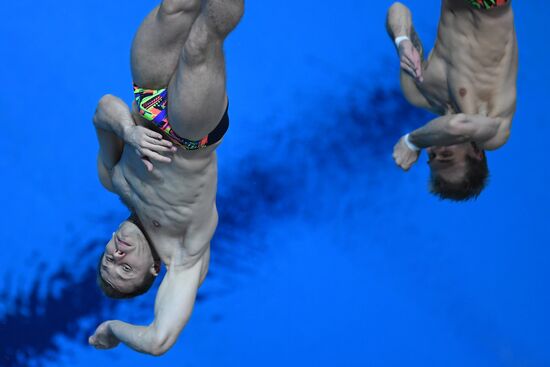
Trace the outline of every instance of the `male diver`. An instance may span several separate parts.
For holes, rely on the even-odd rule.
[[[99,349],[112,349],[121,342],[137,351],[160,356],[171,347],[190,318],[198,289],[207,274],[210,254],[210,242],[218,222],[215,200],[217,184],[217,160],[215,151],[228,127],[228,105],[223,44],[225,38],[237,25],[244,11],[244,0],[164,0],[146,18],[139,28],[132,44],[131,61],[135,98],[132,110],[120,99],[111,95],[102,96],[93,119],[99,142],[98,169],[101,182],[109,190],[117,194],[132,212],[130,218],[121,224],[108,243],[98,265],[98,282],[106,295],[115,298],[128,298],[147,292],[163,262],[167,269],[155,299],[154,321],[146,326],[138,326],[116,320],[103,322],[89,339],[89,343]]]
[[[509,0],[443,0],[436,44],[428,57],[424,61],[422,44],[413,27],[411,13],[407,7],[400,3],[394,3],[387,13],[387,31],[397,47],[400,59],[402,92],[410,103],[441,115],[422,127],[402,137],[394,147],[393,157],[397,165],[406,171],[416,162],[422,149],[426,147],[431,171],[430,191],[442,198],[458,201],[476,198],[484,188],[488,177],[488,169],[485,151],[498,149],[507,142],[516,106],[516,85],[518,61],[518,52],[512,7]]]

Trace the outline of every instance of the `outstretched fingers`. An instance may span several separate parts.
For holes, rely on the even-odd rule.
[[[148,149],[155,152],[160,153],[173,152],[176,148],[171,145],[171,142],[169,146],[165,142],[167,141],[159,141],[151,138],[145,140],[142,145],[143,150],[144,149]]]
[[[152,160],[159,162],[165,163],[169,163],[173,160],[171,158],[163,155],[151,149],[143,147],[139,147],[141,148],[136,149],[136,153],[141,159],[143,163],[148,171],[152,171],[154,168]],[[154,149],[158,149],[157,145]],[[167,147],[162,149],[168,149]]]
[[[159,133],[149,129],[145,129],[147,130],[144,130],[144,135],[151,138],[158,140],[160,140],[163,138],[162,134]]]
[[[172,161],[171,158],[167,157],[156,152],[152,150],[148,149],[144,149],[142,150],[145,156],[156,161],[165,163],[169,163]]]
[[[149,170],[149,172],[153,171],[154,167],[150,160],[146,157],[142,157],[141,159],[145,166],[148,172]]]
[[[136,150],[137,154],[140,156],[146,167],[151,172],[153,168],[152,160],[157,162],[170,163],[172,159],[165,154],[174,153],[177,149],[171,141],[164,139],[162,134],[148,129],[140,129],[142,136]]]
[[[411,77],[416,78],[416,72],[414,66],[407,60],[405,59],[401,61],[400,65],[403,70],[408,73]]]
[[[407,41],[403,41],[399,48],[400,54],[400,64],[402,69],[404,70],[414,78],[421,82],[423,82],[421,57],[418,51],[410,41],[406,40]]]
[[[153,144],[153,145],[165,148],[170,148],[167,150],[170,150],[175,151],[176,149],[171,141],[167,140],[168,139],[163,139],[163,135],[152,130],[148,129],[144,130],[144,140],[146,143]]]

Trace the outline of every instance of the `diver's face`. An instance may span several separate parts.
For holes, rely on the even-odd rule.
[[[104,254],[101,261],[101,277],[115,288],[121,292],[130,293],[142,283],[149,272],[155,274],[155,266],[153,257],[149,246],[145,237],[139,228],[131,222],[125,221],[119,227],[106,246]]]
[[[467,167],[467,162],[466,158],[469,156],[481,159],[483,154],[470,143],[464,143],[449,146],[435,147],[431,147],[427,149],[429,159],[428,162],[433,175],[438,175],[446,181],[453,183],[458,183],[465,178]]]

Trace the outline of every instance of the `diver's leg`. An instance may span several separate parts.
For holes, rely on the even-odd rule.
[[[216,127],[224,113],[227,104],[225,63],[223,51],[223,43],[227,35],[236,27],[242,16],[244,9],[244,0],[204,0],[200,14],[195,21],[182,51],[177,69],[170,83],[168,92],[169,100],[168,115],[171,126],[178,135],[191,140],[198,140],[204,137]]]
[[[187,39],[192,25],[200,11],[201,0],[163,0],[145,19],[140,26],[133,40],[131,51],[131,67],[134,83],[143,88],[154,89],[166,88],[178,64],[179,56],[184,44]]]

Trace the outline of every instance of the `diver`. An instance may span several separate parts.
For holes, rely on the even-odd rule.
[[[215,203],[217,186],[217,161],[216,150],[229,126],[225,63],[223,48],[224,40],[240,21],[244,11],[244,0],[164,0],[142,22],[132,43],[131,62],[135,100],[131,109],[119,98],[108,94],[101,98],[93,119],[99,143],[98,170],[100,181],[106,189],[118,195],[131,212],[130,217],[120,225],[107,244],[98,264],[98,282],[104,293],[113,298],[129,298],[148,292],[163,263],[167,269],[156,295],[153,320],[149,325],[139,326],[116,320],[107,321],[98,326],[88,343],[99,349],[110,349],[122,342],[134,350],[153,355],[162,355],[174,344],[191,316],[198,289],[206,277],[209,265],[210,243],[218,223],[218,216]]]
[[[426,60],[422,44],[413,26],[410,9],[400,3],[393,3],[387,14],[387,31],[397,47],[400,60],[401,88],[407,100],[412,104],[440,115],[422,127],[403,136],[394,147],[393,157],[397,165],[406,171],[418,160],[421,150],[426,149],[431,172],[430,191],[441,198],[460,201],[476,198],[484,188],[489,176],[486,151],[501,148],[508,141],[512,121],[516,108],[516,86],[518,62],[518,52],[513,11],[509,0],[442,0],[440,20],[436,43]]]

